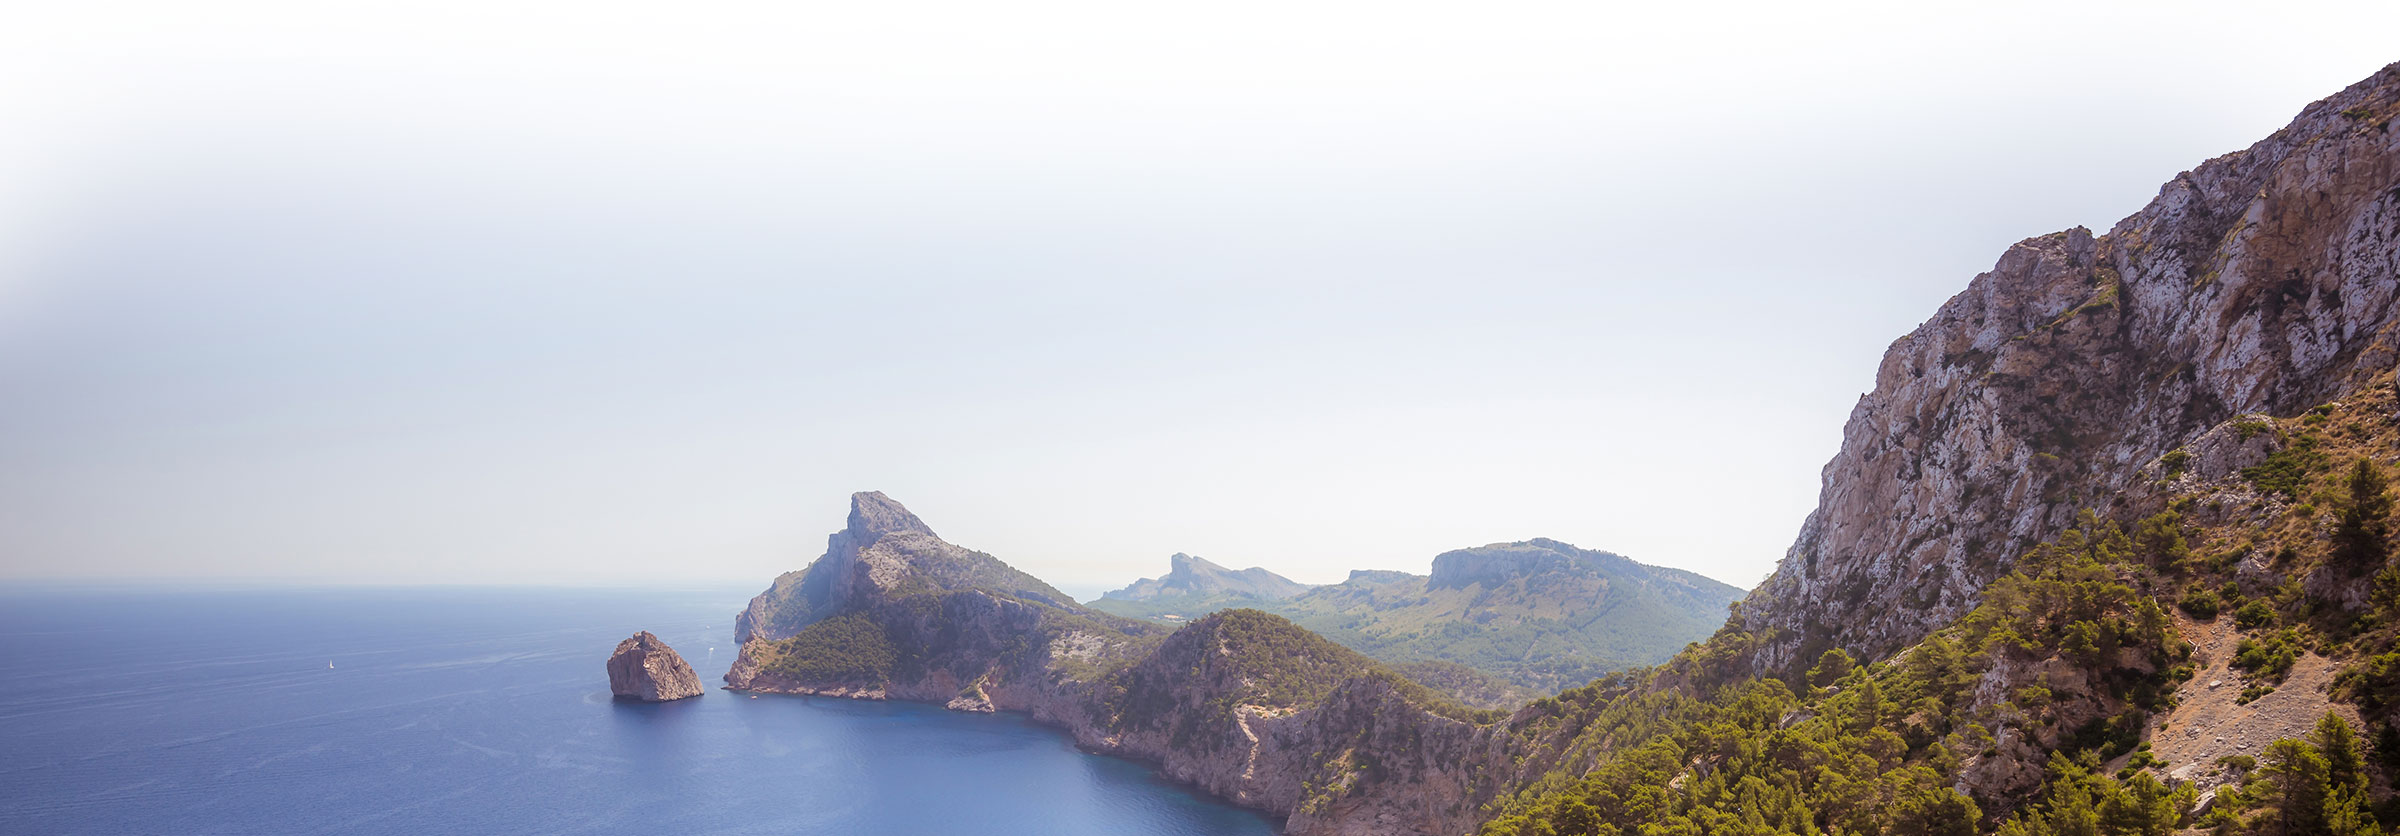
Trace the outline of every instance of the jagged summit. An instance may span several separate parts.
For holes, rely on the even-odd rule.
[[[910,532],[933,536],[939,536],[918,517],[897,501],[878,491],[855,492],[851,497],[851,506],[847,522],[847,531],[853,534],[873,537],[902,532]]]
[[[907,591],[986,590],[1055,606],[1072,605],[1071,597],[987,554],[958,547],[940,539],[919,517],[885,494],[871,491],[853,494],[845,528],[829,536],[826,552],[805,569],[780,575],[769,589],[754,598],[736,620],[736,641],[785,638],[869,594],[893,595]]]
[[[1231,570],[1198,557],[1178,552],[1170,557],[1170,573],[1157,579],[1144,578],[1124,588],[1104,593],[1103,598],[1109,600],[1145,601],[1164,597],[1202,596],[1222,594],[1270,600],[1281,600],[1307,591],[1312,586],[1299,583],[1259,567]]]

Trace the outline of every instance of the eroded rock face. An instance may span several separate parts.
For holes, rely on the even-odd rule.
[[[655,635],[644,630],[621,642],[606,663],[612,692],[617,697],[649,702],[663,702],[700,696],[704,689],[694,670],[674,651]]]
[[[2032,544],[2066,527],[2079,511],[2131,487],[2144,467],[2233,416],[2253,412],[2286,415],[2338,397],[2393,367],[2400,215],[2400,64],[2305,109],[2290,126],[2245,150],[2212,160],[2169,181],[2148,206],[2098,237],[2082,227],[2021,242],[1885,355],[1873,390],[1854,407],[1840,451],[1824,470],[1820,503],[1776,572],[1743,606],[1745,627],[1774,632],[1756,662],[1763,672],[1790,672],[1833,645],[1881,658],[1956,618]]]

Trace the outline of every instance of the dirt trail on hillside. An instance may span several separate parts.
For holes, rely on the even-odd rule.
[[[2240,638],[2231,618],[2222,616],[2211,622],[2194,622],[2177,615],[2177,628],[2197,648],[2194,661],[2201,666],[2199,674],[2177,688],[2177,705],[2162,728],[2154,728],[2149,738],[2156,756],[2165,760],[2170,778],[2200,782],[2204,789],[2222,782],[2214,761],[2229,754],[2256,756],[2269,744],[2281,738],[2306,736],[2327,710],[2333,710],[2357,728],[2362,728],[2354,707],[2330,703],[2328,692],[2337,669],[2331,661],[2314,653],[2304,653],[2276,691],[2244,705],[2234,704],[2250,683],[2230,665]]]

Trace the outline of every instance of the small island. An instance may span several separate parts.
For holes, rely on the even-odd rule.
[[[645,702],[664,702],[701,696],[704,689],[691,666],[653,633],[642,631],[619,643],[606,664],[614,697]]]

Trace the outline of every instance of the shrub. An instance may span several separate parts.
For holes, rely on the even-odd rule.
[[[2242,470],[2243,477],[2264,493],[2279,494],[2291,500],[2298,500],[2300,490],[2306,486],[2308,476],[2326,466],[2326,455],[2318,449],[2318,439],[2311,435],[2302,435],[2295,438],[2285,447],[2271,454],[2259,464]]]
[[[2337,564],[2355,573],[2365,571],[2380,565],[2385,558],[2389,516],[2393,506],[2385,475],[2371,460],[2362,457],[2356,461],[2347,480],[2347,501],[2339,514],[2339,522],[2333,536],[2334,556]]]
[[[2187,450],[2177,449],[2164,454],[2160,460],[2166,478],[2171,480],[2183,474],[2188,467],[2192,455]]]
[[[2264,601],[2252,600],[2240,607],[2235,613],[2236,624],[2244,629],[2257,629],[2271,625],[2276,621],[2275,610]]]
[[[2280,683],[2296,662],[2302,651],[2295,631],[2287,629],[2266,635],[2263,639],[2244,638],[2238,644],[2232,666],[2249,674]]]
[[[2177,603],[2177,607],[2195,619],[2204,620],[2212,620],[2219,614],[2221,602],[2216,592],[2194,584]]]

